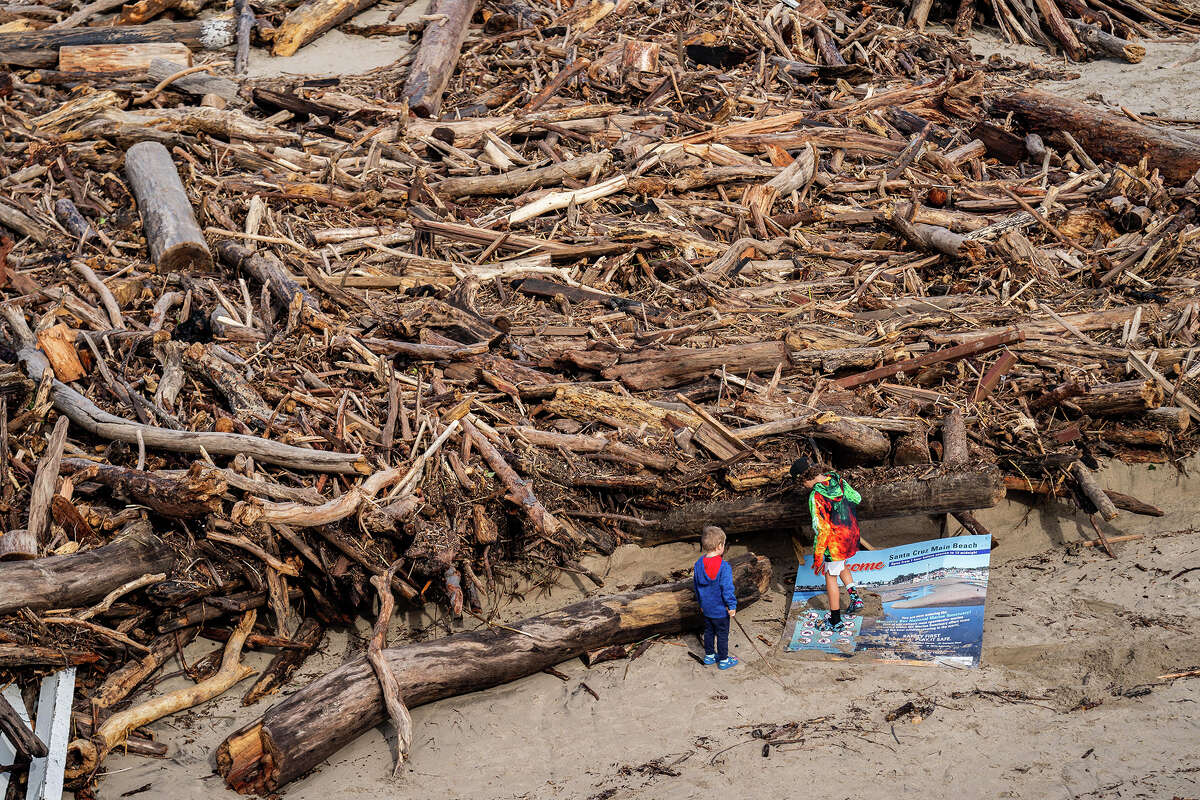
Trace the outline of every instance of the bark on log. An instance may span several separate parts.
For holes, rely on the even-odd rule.
[[[893,457],[893,465],[898,466],[905,466],[917,464],[926,464],[931,462],[927,431],[923,426],[912,431],[902,434],[897,440]]]
[[[1120,514],[1112,500],[1107,496],[1096,480],[1094,475],[1080,461],[1076,461],[1071,464],[1070,471],[1085,495],[1089,498],[1106,521],[1110,521]]]
[[[541,168],[509,171],[501,174],[472,177],[455,177],[449,178],[433,186],[439,196],[450,198],[486,195],[515,195],[533,188],[560,185],[564,178],[585,178],[598,169],[602,170],[611,163],[612,155],[607,151],[590,154]]]
[[[321,310],[318,300],[298,283],[277,258],[268,252],[261,253],[228,240],[221,240],[215,247],[221,261],[231,268],[245,270],[261,284],[266,285],[276,301],[285,311],[289,309],[296,297],[300,298],[300,320],[319,329],[332,329],[332,324]]]
[[[1190,416],[1185,408],[1171,406],[1149,409],[1145,415],[1146,422],[1161,427],[1169,432],[1176,434],[1183,434],[1190,425]]]
[[[1082,61],[1085,51],[1059,8],[1055,0],[1034,0],[1036,5],[1048,27],[1055,38],[1059,40],[1070,59],[1074,61]]]
[[[285,649],[276,654],[257,680],[243,697],[241,702],[243,706],[249,706],[266,696],[274,693],[287,684],[296,671],[320,644],[325,634],[325,626],[315,619],[309,618],[303,621],[292,638],[298,647]]]
[[[299,48],[309,43],[326,31],[351,17],[376,4],[379,0],[310,0],[291,11],[277,29],[273,42],[273,54],[278,57],[292,56]]]
[[[99,464],[82,459],[68,459],[63,462],[63,468],[69,470],[77,484],[86,481],[95,481],[136,503],[146,506],[156,513],[173,518],[189,518],[202,517],[221,509],[221,497],[228,487],[222,472],[198,462],[194,463],[183,477],[165,476],[152,471],[143,471],[105,464]]]
[[[149,525],[133,525],[133,530],[110,543],[97,549],[70,555],[49,557],[27,561],[0,564],[0,585],[5,589],[0,595],[0,618],[24,606],[36,610],[84,606],[101,599],[111,590],[145,574],[169,571],[174,562],[175,552],[150,531]]]
[[[1001,112],[1012,112],[1033,129],[1046,132],[1065,130],[1071,134],[1091,157],[1131,165],[1137,165],[1142,157],[1148,157],[1150,169],[1157,168],[1168,182],[1181,185],[1200,169],[1200,139],[1164,128],[1138,124],[1123,116],[1103,111],[1075,100],[1034,90],[1026,90],[996,99],[994,107]]]
[[[128,149],[125,159],[125,171],[138,204],[152,261],[164,272],[207,271],[213,267],[212,257],[203,235],[196,221],[192,207],[170,154],[162,144],[155,142],[141,142]]]
[[[724,367],[728,373],[743,375],[748,372],[759,373],[773,373],[777,367],[791,367],[787,345],[779,340],[702,349],[686,348],[670,348],[655,352],[634,356],[637,360],[624,361],[603,371],[602,375],[607,379],[620,381],[630,389],[639,390],[676,387],[707,376],[717,369]]]
[[[545,447],[562,448],[571,452],[590,453],[608,453],[649,468],[661,471],[669,470],[675,463],[674,459],[642,448],[633,447],[601,437],[578,434],[563,434],[539,430],[532,427],[523,426],[507,429],[512,433],[534,445]]]
[[[619,595],[593,597],[567,607],[505,626],[475,631],[383,651],[409,708],[445,698],[502,684],[537,672],[601,646],[639,641],[651,635],[677,633],[698,624],[701,616],[690,579],[676,583],[663,584]],[[378,681],[363,656],[317,680],[267,711],[264,716],[229,736],[217,749],[217,768],[230,788],[245,794],[271,793],[306,773],[343,746],[384,720],[386,714]],[[753,555],[734,560],[734,580],[740,607],[754,602],[767,590],[771,576],[770,561]]]
[[[858,518],[864,520],[923,514],[950,513],[994,506],[1004,497],[1005,487],[999,471],[991,466],[942,469],[923,481],[911,478],[888,478],[896,472],[885,469],[865,471],[865,481],[851,479],[864,499],[857,510]],[[797,492],[771,500],[748,498],[726,503],[694,504],[676,510],[635,530],[644,546],[698,538],[704,525],[719,525],[729,534],[736,534],[797,529],[808,524],[810,516],[806,493]]]
[[[1102,54],[1122,59],[1130,63],[1138,63],[1142,61],[1146,53],[1145,45],[1120,38],[1103,30],[1098,26],[1089,24],[1082,20],[1072,19],[1067,22],[1080,41]]]
[[[1113,416],[1131,414],[1140,414],[1160,406],[1163,398],[1162,389],[1152,380],[1138,379],[1116,383],[1094,386],[1087,393],[1072,400],[1082,411],[1090,416]]]
[[[434,0],[428,12],[429,16],[444,15],[443,19],[426,27],[402,92],[402,98],[417,116],[432,117],[438,113],[444,92],[456,68],[476,4],[476,0]]]
[[[4,697],[0,695],[0,733],[7,737],[9,744],[16,753],[18,758],[25,761],[35,758],[44,758],[49,753],[46,745],[34,732],[18,714]]]
[[[969,463],[970,457],[964,417],[959,409],[955,409],[944,419],[942,430],[943,456],[943,462],[949,464],[964,464]]]
[[[0,62],[35,67],[53,67],[57,64],[59,48],[66,46],[109,44],[132,44],[154,42],[179,42],[191,47],[212,50],[220,49],[233,42],[234,25],[232,16],[225,15],[205,20],[180,23],[164,23],[144,25],[97,27],[0,33]]]
[[[69,72],[107,73],[124,71],[147,72],[153,59],[168,59],[182,64],[181,69],[191,66],[191,52],[186,45],[179,43],[139,43],[132,44],[78,45],[62,47],[59,52],[58,70]]]

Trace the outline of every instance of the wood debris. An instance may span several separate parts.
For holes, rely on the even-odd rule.
[[[1070,75],[1059,67],[974,57],[961,40],[924,29],[934,4],[601,2],[504,4],[438,0],[418,25],[367,32],[412,37],[415,49],[384,70],[328,80],[244,78],[250,45],[288,54],[371,4],[360,0],[205,9],[205,0],[65,1],[2,11],[23,29],[0,33],[0,560],[0,678],[31,678],[76,665],[75,698],[96,731],[73,742],[68,772],[77,787],[96,780],[104,754],[127,738],[130,720],[105,711],[140,691],[183,644],[200,635],[228,643],[190,671],[203,690],[172,696],[132,717],[134,724],[228,689],[242,677],[241,647],[272,647],[278,653],[246,698],[279,690],[330,628],[374,615],[375,593],[442,606],[449,630],[486,615],[517,580],[579,571],[583,553],[695,537],[704,523],[743,533],[796,528],[808,514],[787,468],[801,454],[853,471],[867,517],[950,513],[972,532],[985,532],[970,512],[1013,492],[1068,498],[1106,519],[1158,509],[1103,487],[1102,458],[1168,464],[1197,450],[1200,307],[1200,139],[1148,117],[1069,101],[1029,86]],[[1011,39],[1138,60],[1151,33],[1195,33],[1185,4],[1143,1],[1017,3],[964,0],[956,27],[994,21]],[[276,788],[313,765],[302,759],[275,777],[225,773],[230,786]],[[364,697],[379,691],[364,662],[355,678]],[[400,675],[399,707],[416,702]]]

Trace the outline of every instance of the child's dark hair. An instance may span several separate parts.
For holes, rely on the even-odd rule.
[[[829,467],[821,462],[812,460],[806,457],[802,457],[794,461],[789,471],[791,476],[796,479],[803,481],[809,480],[817,476],[830,471]]]
[[[701,536],[701,547],[704,553],[712,552],[725,545],[726,539],[726,534],[720,527],[714,526],[706,526],[702,529]]]

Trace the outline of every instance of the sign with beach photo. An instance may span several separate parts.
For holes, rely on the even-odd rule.
[[[982,653],[983,625],[990,553],[990,536],[963,536],[858,553],[846,563],[868,603],[844,633],[820,633],[816,624],[827,613],[824,578],[813,574],[813,558],[809,554],[798,570],[791,609],[785,629],[787,651],[813,650],[842,655],[864,653],[882,661],[949,664],[962,667],[978,667]]]

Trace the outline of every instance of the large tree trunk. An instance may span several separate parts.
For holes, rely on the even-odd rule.
[[[699,624],[700,613],[690,579],[622,594],[589,598],[566,608],[500,627],[456,634],[445,638],[384,650],[384,655],[399,684],[403,702],[409,708],[516,680],[601,646],[635,642],[652,635],[678,633]],[[365,657],[360,657],[317,680],[268,710],[263,717],[229,736],[217,749],[217,767],[231,789],[247,794],[269,794],[309,771],[336,751],[386,718],[380,685]],[[740,606],[754,602],[767,590],[772,572],[768,559],[751,555],[734,560],[734,579]]]
[[[1013,112],[1033,130],[1051,132],[1064,130],[1070,133],[1092,157],[1135,166],[1143,156],[1148,156],[1151,169],[1157,168],[1169,183],[1182,184],[1200,169],[1200,139],[1164,128],[1138,124],[1123,116],[1104,111],[1071,99],[1034,90],[1027,90],[996,99],[994,107],[1001,112]]]
[[[419,116],[435,117],[440,108],[443,94],[456,68],[477,0],[435,0],[429,10],[429,16],[445,15],[441,21],[429,23],[425,29],[402,93],[411,110]]]
[[[136,526],[133,531],[104,546],[82,553],[0,564],[0,617],[25,606],[36,610],[52,608],[71,608],[86,605],[102,598],[111,590],[145,574],[169,571],[175,559],[174,549],[164,543],[145,526]]]
[[[898,477],[898,470],[881,469],[864,471],[865,480],[851,482],[863,497],[856,514],[861,521],[912,515],[948,513],[995,506],[1005,495],[1005,487],[999,471],[993,465],[940,470],[926,480]],[[777,499],[742,498],[733,502],[685,505],[642,528],[635,530],[644,546],[698,538],[704,525],[719,525],[729,534],[794,530],[808,524],[810,515],[806,493],[798,490]]]

